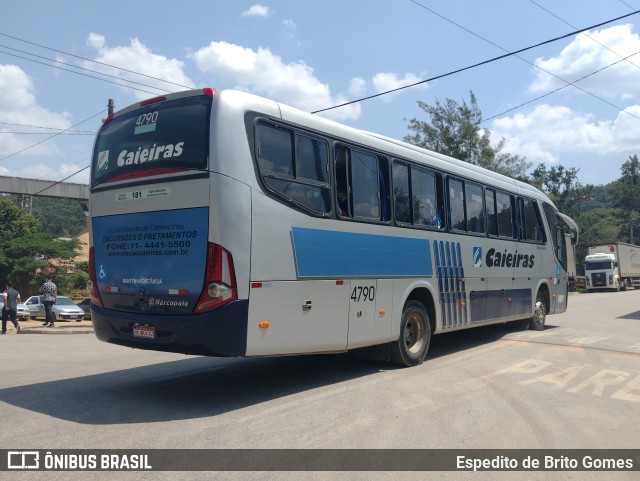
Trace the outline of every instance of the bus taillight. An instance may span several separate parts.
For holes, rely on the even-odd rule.
[[[206,312],[220,307],[238,298],[236,280],[232,256],[227,250],[220,246],[209,242],[207,257],[204,286],[198,302],[194,310],[195,314]]]
[[[153,103],[161,102],[167,99],[166,98],[165,96],[159,96],[157,97],[151,98],[140,102],[139,106],[144,106],[149,105]]]
[[[91,246],[89,254],[89,276],[91,285],[90,288],[90,293],[91,303],[103,308],[103,306],[99,292],[98,287],[96,273],[94,252],[94,248]]]

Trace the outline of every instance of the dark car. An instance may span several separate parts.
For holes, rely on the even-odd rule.
[[[90,298],[86,298],[76,304],[81,308],[82,308],[85,314],[85,319],[87,319],[91,318],[91,300]]]

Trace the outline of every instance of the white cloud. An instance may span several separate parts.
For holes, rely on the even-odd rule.
[[[640,150],[640,138],[637,134],[640,108],[637,104],[626,109],[631,115],[621,112],[612,120],[597,122],[592,115],[584,115],[563,106],[551,106],[544,104],[527,114],[519,114],[494,120],[491,128],[493,141],[497,141],[502,137],[506,138],[505,152],[526,156],[528,161],[552,163],[557,162],[562,154],[583,154],[590,157],[603,156],[614,154],[626,155],[631,152]]]
[[[291,19],[284,19],[283,21],[282,19],[282,24],[285,29],[292,30],[298,29],[297,28],[297,24]]]
[[[83,67],[114,75],[124,80],[128,80],[140,83],[145,85],[133,84],[135,94],[138,99],[145,99],[155,95],[155,90],[149,86],[161,89],[158,93],[166,91],[178,91],[193,88],[194,84],[184,72],[184,65],[182,61],[155,54],[136,38],[132,39],[129,46],[121,47],[108,47],[104,36],[92,32],[87,39],[87,44],[97,50],[95,61],[141,73],[148,77],[133,74],[123,70],[118,70],[90,62],[85,62]],[[172,83],[163,82],[154,78],[161,79]]]
[[[586,33],[590,38],[584,35],[579,35],[556,56],[547,59],[539,58],[535,62],[537,66],[565,80],[572,82],[607,66],[611,66],[577,83],[581,87],[595,94],[610,97],[630,98],[640,96],[640,54],[640,37],[632,31],[632,25],[619,25],[606,29]],[[561,80],[538,69],[529,90],[535,93],[545,93],[565,85]],[[565,92],[576,91],[574,87],[568,87]],[[627,61],[620,59],[632,55]]]
[[[83,167],[82,163],[73,164],[63,163],[55,167],[49,164],[40,162],[36,164],[30,164],[12,174],[18,177],[27,178],[34,178],[52,180],[60,180],[65,179],[64,182],[73,183],[88,184],[90,179],[90,171],[89,167],[74,175],[73,174],[79,171]]]
[[[268,18],[271,12],[269,8],[260,4],[256,4],[252,6],[247,10],[242,12],[242,16],[257,17]]]
[[[361,77],[355,77],[350,80],[349,85],[349,93],[352,97],[356,97],[364,95],[367,87],[367,83],[365,79]]]
[[[373,86],[376,93],[382,93],[419,82],[424,79],[412,73],[405,73],[404,77],[399,77],[396,73],[388,72],[383,73],[377,73],[372,79]],[[392,100],[394,94],[389,94],[382,97],[387,102]],[[419,85],[420,88],[427,88],[429,84],[425,83]]]
[[[35,88],[32,80],[20,67],[13,65],[0,65],[0,92],[11,92],[11,95],[0,95],[0,132],[33,132],[42,133],[43,129],[35,129],[27,127],[28,125],[50,127],[57,129],[65,129],[71,126],[70,113],[56,113],[39,106],[34,92]],[[9,155],[31,146],[44,138],[39,135],[17,135],[9,133],[0,133],[0,158]],[[29,154],[35,156],[61,154],[54,142],[45,142],[28,150]],[[19,125],[6,125],[8,124],[21,124]]]
[[[222,81],[235,84],[234,88],[265,96],[306,111],[313,111],[339,104],[348,101],[344,95],[332,95],[329,86],[315,77],[313,69],[302,61],[287,63],[268,49],[260,48],[256,51],[226,42],[213,42],[193,53],[192,57],[201,71],[215,75]],[[329,111],[323,115],[337,120],[356,119],[360,116],[361,108],[357,103]]]

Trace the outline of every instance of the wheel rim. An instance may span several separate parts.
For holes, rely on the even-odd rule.
[[[533,319],[536,324],[536,325],[540,326],[544,325],[545,320],[546,316],[546,310],[543,302],[539,301],[537,302],[536,302],[534,314]]]
[[[421,316],[417,313],[413,312],[406,322],[404,332],[404,339],[407,350],[413,354],[419,353],[423,348],[425,341],[425,323]]]

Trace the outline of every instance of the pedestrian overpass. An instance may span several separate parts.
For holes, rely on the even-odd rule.
[[[86,214],[88,212],[89,190],[89,186],[85,184],[33,179],[5,176],[0,176],[0,194],[14,194],[18,196],[18,200],[23,210],[31,211],[32,204],[31,199],[34,196],[41,197],[74,199],[80,201],[83,209]]]

